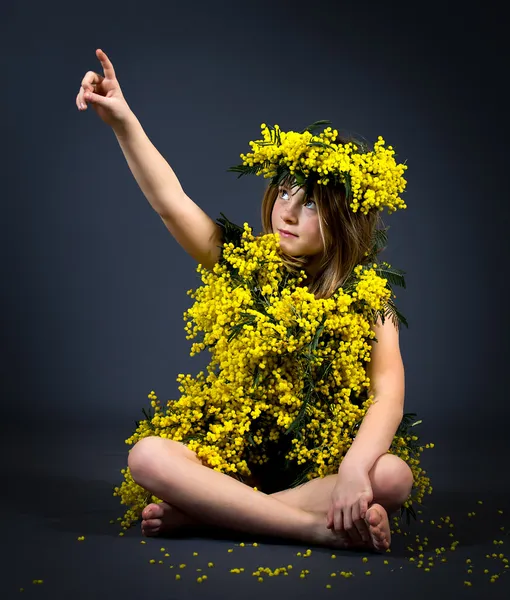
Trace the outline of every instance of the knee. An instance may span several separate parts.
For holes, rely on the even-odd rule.
[[[147,475],[153,467],[160,453],[165,442],[170,441],[157,436],[148,436],[136,442],[129,452],[128,457],[128,466],[134,480],[138,483],[143,477]]]
[[[390,454],[385,454],[386,459],[382,476],[380,480],[385,488],[385,495],[394,498],[398,504],[402,504],[409,497],[414,483],[414,479],[412,471],[408,464],[398,456]]]
[[[129,452],[128,457],[128,466],[134,481],[143,486],[142,481],[158,476],[161,473],[162,469],[166,470],[174,464],[174,461],[185,460],[191,460],[199,464],[203,464],[194,451],[190,450],[186,445],[181,442],[157,436],[148,436],[138,441]]]

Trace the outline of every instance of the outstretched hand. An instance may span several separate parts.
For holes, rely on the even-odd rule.
[[[106,123],[111,126],[124,123],[130,115],[131,111],[124,97],[119,83],[117,79],[113,65],[107,55],[100,49],[96,49],[96,55],[101,64],[103,71],[103,75],[93,71],[88,71],[83,78],[81,84],[79,92],[76,98],[76,103],[79,110],[86,110],[89,102],[102,120]]]
[[[349,544],[355,543],[368,542],[370,538],[367,524],[365,520],[367,510],[373,499],[373,491],[368,473],[362,468],[347,464],[339,466],[338,479],[332,493],[331,503],[327,519],[327,527],[333,530]]]

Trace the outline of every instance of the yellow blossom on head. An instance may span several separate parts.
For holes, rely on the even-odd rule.
[[[393,146],[385,147],[385,140],[379,136],[371,151],[362,151],[355,142],[337,143],[338,131],[328,126],[318,135],[313,133],[317,126],[328,121],[317,123],[300,132],[290,131],[284,132],[276,123],[272,128],[263,123],[261,127],[262,139],[249,142],[252,152],[239,154],[243,163],[228,170],[242,174],[253,174],[272,179],[273,184],[279,183],[284,176],[293,176],[299,185],[314,182],[320,185],[339,182],[345,185],[350,201],[350,207],[353,212],[360,211],[365,214],[371,209],[381,211],[386,207],[389,214],[408,207],[400,196],[405,189],[407,182],[403,175],[408,165],[396,162]]]

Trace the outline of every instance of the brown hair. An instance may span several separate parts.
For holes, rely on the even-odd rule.
[[[329,184],[325,185],[314,183],[310,197],[316,202],[319,221],[319,227],[324,249],[320,266],[314,278],[308,277],[304,282],[310,292],[314,294],[316,299],[329,298],[344,282],[356,264],[366,264],[368,258],[365,253],[371,251],[371,241],[375,230],[381,222],[380,211],[371,208],[366,215],[358,210],[355,214],[349,206],[349,201],[346,197],[346,190],[343,184]],[[278,194],[278,186],[270,184],[264,193],[261,211],[263,234],[272,233],[271,217],[274,204]],[[305,269],[310,259],[306,256],[289,256],[280,249],[280,254],[286,267],[293,272]],[[337,136],[336,143],[346,144],[349,140],[364,149],[363,143],[351,138]],[[290,176],[283,184],[293,184]]]

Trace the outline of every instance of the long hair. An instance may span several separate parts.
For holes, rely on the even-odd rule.
[[[313,278],[308,277],[304,283],[308,286],[308,290],[318,299],[329,298],[345,281],[356,264],[366,264],[368,259],[366,255],[371,249],[371,242],[375,229],[381,224],[380,211],[372,209],[366,214],[359,212],[353,213],[349,205],[344,184],[314,184],[309,198],[315,201],[317,208],[320,233],[324,248],[321,262],[316,274]],[[262,202],[261,217],[264,234],[273,233],[271,219],[273,207],[278,194],[278,187],[270,184],[265,191]],[[306,256],[291,256],[280,250],[280,254],[286,267],[296,273],[305,268],[311,259]],[[338,136],[335,142],[344,144],[351,141],[360,147],[363,143],[353,139]]]

